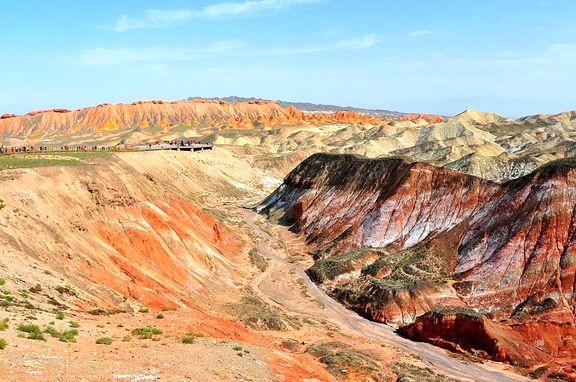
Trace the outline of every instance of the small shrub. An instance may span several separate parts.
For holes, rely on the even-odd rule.
[[[280,345],[280,346],[293,352],[297,352],[299,350],[300,346],[300,342],[297,341],[293,339],[286,339],[288,340],[283,340]]]
[[[147,313],[149,312],[149,308],[145,307],[141,307],[139,310],[139,313]]]
[[[264,272],[268,268],[269,262],[266,258],[261,255],[261,254],[254,248],[249,251],[249,258],[253,266],[255,266],[260,272]]]
[[[30,288],[29,287],[29,291],[32,293],[38,293],[42,291],[42,289],[41,285],[38,284],[34,286]]]
[[[78,335],[78,331],[74,329],[71,330],[61,331],[57,337],[60,341],[65,342],[75,343],[76,341],[76,336]]]
[[[64,312],[63,312],[59,310],[54,310],[55,318],[59,320],[63,320],[65,316]]]
[[[1,338],[0,339],[0,350],[1,350],[5,349],[7,345],[7,341],[5,339]]]
[[[46,339],[43,334],[42,331],[38,325],[26,323],[22,323],[17,326],[18,331],[25,333],[28,333],[28,337],[29,339],[46,341]]]
[[[107,337],[102,337],[96,340],[96,344],[101,344],[108,345],[112,344],[113,340],[111,338]]]
[[[161,309],[164,311],[176,311],[177,309],[176,307],[172,306],[166,306]]]
[[[185,344],[191,344],[195,343],[196,339],[205,336],[201,333],[191,332],[182,338],[181,342]]]
[[[0,278],[0,286],[4,286],[6,282],[6,280],[2,278]]]
[[[25,299],[29,298],[30,294],[29,295],[29,291],[25,290],[21,290],[20,292],[20,296]]]
[[[150,339],[155,335],[157,335],[162,334],[162,330],[159,329],[153,326],[148,326],[144,327],[135,329],[132,331],[132,335],[137,336],[142,339]]]
[[[8,318],[4,318],[6,319],[0,320],[0,331],[4,331],[9,328],[8,321],[9,321]]]
[[[58,293],[63,294],[67,294],[72,296],[76,296],[76,294],[70,287],[66,286],[58,286],[55,288]]]
[[[76,342],[76,338],[74,338],[78,335],[78,331],[74,329],[70,330],[63,331],[61,332],[57,330],[52,326],[47,326],[44,330],[44,332],[49,334],[53,337],[63,342],[75,343]]]
[[[80,326],[80,324],[79,323],[74,321],[70,321],[69,324],[70,327],[75,328],[79,328]]]
[[[157,314],[156,318],[159,319],[163,319],[164,317],[164,315],[160,313],[158,314]]]
[[[234,345],[233,350],[237,351],[241,351],[244,349],[240,346],[235,346]]]
[[[132,340],[132,336],[128,335],[127,335],[123,337],[122,340],[124,342],[130,342]]]
[[[57,336],[59,332],[52,326],[48,326],[44,329],[44,333],[50,334],[52,337],[56,337]]]

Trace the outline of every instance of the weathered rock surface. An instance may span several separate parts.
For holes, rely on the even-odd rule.
[[[457,344],[460,348],[482,350],[487,358],[529,364],[547,357],[517,358],[512,350],[500,351],[501,342],[512,335],[550,357],[575,356],[572,341],[564,341],[576,335],[574,317],[576,253],[576,160],[566,160],[553,162],[521,178],[500,184],[423,163],[410,163],[397,158],[369,160],[347,155],[326,155],[312,155],[286,177],[283,185],[260,205],[259,209],[306,236],[307,240],[317,246],[316,263],[308,272],[328,292],[350,308],[371,319],[398,324],[409,323],[433,308],[458,306],[474,310],[489,317],[470,325],[468,316],[437,320],[424,315],[406,334],[419,339],[437,343],[444,341]],[[491,347],[466,342],[477,339],[476,331],[495,339],[496,344]],[[455,321],[467,322],[471,334],[454,333]]]
[[[415,340],[428,342],[452,351],[461,353],[468,352],[478,357],[520,365],[527,366],[551,360],[551,355],[523,341],[513,330],[506,326],[491,320],[473,310],[458,308],[433,309],[419,317],[415,323],[399,328],[400,333]]]

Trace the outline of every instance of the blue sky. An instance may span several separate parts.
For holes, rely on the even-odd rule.
[[[144,99],[179,99],[191,96],[218,96],[237,95],[390,109],[404,111],[454,114],[467,108],[498,112],[511,117],[576,109],[576,1],[568,0],[434,0],[363,0],[250,0],[78,1],[2,0],[0,6],[0,113],[24,113],[33,109],[60,107],[78,108],[105,102],[125,102]]]

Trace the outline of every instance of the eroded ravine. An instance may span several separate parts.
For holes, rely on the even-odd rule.
[[[281,306],[289,312],[305,315],[318,319],[324,320],[338,326],[341,330],[360,337],[383,342],[400,350],[417,355],[431,367],[450,377],[466,381],[524,381],[528,379],[508,371],[485,364],[475,364],[463,362],[450,356],[443,350],[428,344],[413,342],[397,335],[390,326],[370,321],[347,309],[324,293],[317,285],[313,283],[303,269],[296,264],[291,263],[281,256],[277,252],[270,244],[270,234],[266,232],[254,222],[256,215],[254,211],[244,210],[244,216],[246,222],[259,241],[256,245],[257,250],[271,262],[267,270],[254,280],[253,286],[260,295],[274,304]],[[303,280],[308,293],[319,302],[319,306],[313,307],[302,303],[300,296],[290,289],[278,287],[283,284],[277,281],[287,277],[291,272],[296,274]]]

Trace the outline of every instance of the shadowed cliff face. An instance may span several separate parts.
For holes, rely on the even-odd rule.
[[[514,328],[510,333],[530,341],[534,340],[534,327],[541,325],[544,337],[551,336],[537,349],[556,355],[572,346],[558,345],[559,333],[573,327],[576,214],[576,163],[570,160],[552,163],[526,176],[503,184],[499,184],[446,169],[420,163],[408,163],[400,159],[360,159],[354,156],[317,154],[307,159],[287,176],[282,186],[259,206],[259,210],[289,225],[316,246],[315,264],[309,271],[310,276],[345,305],[372,319],[385,322],[408,323],[432,308],[456,306],[472,308]],[[510,355],[493,356],[493,359],[510,361]]]

